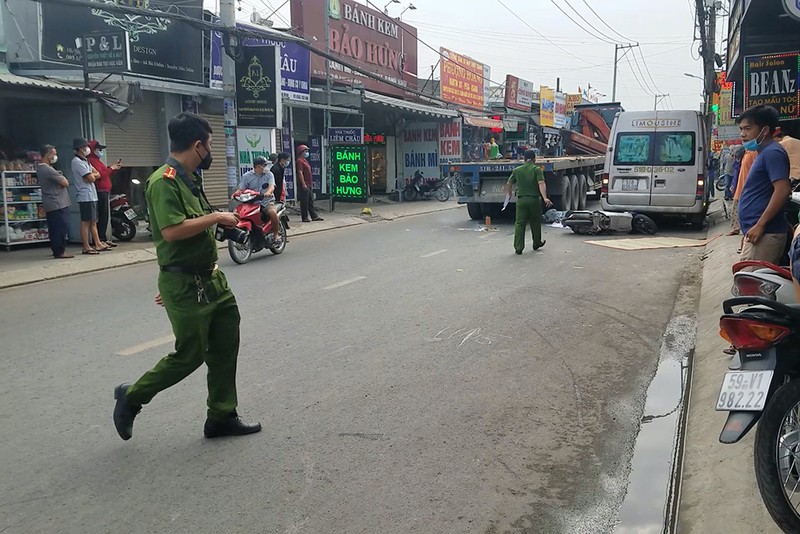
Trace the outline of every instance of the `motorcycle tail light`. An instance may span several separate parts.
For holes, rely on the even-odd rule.
[[[603,173],[601,179],[601,194],[608,194],[610,177],[609,179],[609,173]]]
[[[765,349],[776,344],[790,334],[791,330],[787,327],[740,317],[723,317],[720,321],[720,336],[736,348],[742,350],[756,350]]]
[[[776,294],[780,286],[775,283],[761,279],[756,276],[740,273],[734,277],[734,284],[731,292],[735,297],[746,296],[759,296],[771,299],[776,301]]]

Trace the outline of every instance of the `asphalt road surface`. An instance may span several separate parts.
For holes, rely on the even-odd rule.
[[[253,436],[206,441],[202,436],[206,395],[203,369],[158,397],[137,417],[131,442],[120,441],[111,422],[113,386],[136,379],[170,349],[170,327],[163,310],[153,305],[157,269],[151,264],[54,281],[0,292],[2,355],[0,362],[0,532],[125,532],[402,533],[611,532],[626,490],[631,455],[648,384],[655,371],[658,350],[691,249],[622,252],[588,244],[568,231],[548,228],[546,249],[514,256],[510,223],[500,223],[496,232],[480,232],[463,209],[305,236],[291,240],[283,256],[257,255],[248,266],[235,266],[225,254],[220,262],[241,305],[243,338],[239,361],[239,411],[245,419],[262,421],[266,430]]]

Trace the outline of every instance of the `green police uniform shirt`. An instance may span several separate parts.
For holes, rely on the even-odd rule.
[[[161,167],[150,176],[147,182],[146,193],[152,235],[156,247],[158,263],[162,266],[167,265],[201,269],[208,268],[216,262],[218,257],[217,247],[213,227],[185,240],[169,242],[163,238],[162,231],[165,227],[176,225],[187,219],[200,217],[207,214],[200,199],[194,195],[179,174],[176,168],[168,164]],[[198,186],[201,187],[200,179],[190,175]]]
[[[509,183],[517,185],[517,196],[539,197],[540,195],[538,184],[545,181],[543,170],[534,163],[525,163],[513,171],[509,179]]]

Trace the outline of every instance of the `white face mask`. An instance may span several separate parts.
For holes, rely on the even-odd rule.
[[[56,155],[55,154],[52,158],[51,164],[53,164],[57,163],[58,159],[58,156]]]
[[[90,148],[86,147],[82,150],[82,152],[84,156],[88,156],[91,152]]]

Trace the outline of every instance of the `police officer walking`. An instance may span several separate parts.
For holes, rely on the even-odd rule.
[[[175,349],[132,385],[122,384],[115,389],[116,404],[112,418],[122,440],[131,439],[134,420],[143,405],[148,403],[160,392],[180,382],[204,363],[208,366],[208,409],[204,432],[206,438],[249,434],[261,431],[261,424],[246,424],[237,415],[236,371],[240,337],[240,315],[235,298],[217,264],[217,247],[214,235],[215,224],[225,228],[235,227],[238,221],[234,214],[227,212],[213,212],[202,191],[200,177],[191,172],[196,169],[208,169],[212,162],[211,150],[212,130],[207,121],[195,114],[182,113],[171,119],[168,128],[171,145],[168,161],[147,180],[146,194],[151,220],[151,227],[160,269],[158,288],[175,336]]]
[[[535,150],[526,150],[524,154],[525,163],[513,171],[506,185],[506,196],[510,199],[512,192],[512,185],[517,184],[516,219],[514,241],[515,254],[522,254],[525,244],[525,232],[528,225],[530,225],[533,238],[533,249],[537,250],[547,244],[542,239],[541,225],[542,211],[542,199],[547,207],[553,206],[547,195],[546,186],[543,170],[535,164],[536,154]]]

